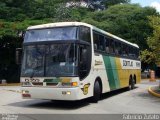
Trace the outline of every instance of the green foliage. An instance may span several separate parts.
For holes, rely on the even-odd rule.
[[[141,6],[137,5],[125,4],[121,4],[123,5],[115,5],[110,7],[106,10],[102,11],[98,11],[90,13],[89,13],[87,18],[82,21],[89,23],[90,23],[109,32],[127,40],[131,42],[135,43],[139,45],[141,49],[147,49],[148,47],[146,39],[152,34],[152,29],[149,24],[148,16],[151,15],[157,15],[156,11],[154,8],[150,8],[148,7],[142,8]]]
[[[140,56],[141,54],[140,58],[143,63],[148,63],[146,64],[151,65],[155,64],[156,59],[156,55],[154,54],[152,54],[154,53],[150,51],[146,49],[146,50],[141,51],[141,52]]]
[[[155,63],[156,62],[160,62],[160,46],[159,48],[160,44],[160,16],[150,16],[149,18],[151,27],[153,28],[153,32],[152,36],[148,37],[148,44],[150,48],[153,52],[154,55],[155,53],[156,59]]]
[[[71,15],[71,9],[67,7],[66,8],[64,3],[60,3],[62,4],[58,4],[56,7],[55,14],[55,16],[54,16],[57,21],[70,21]]]
[[[82,1],[80,0],[1,0],[0,3],[0,56],[4,56],[0,58],[0,80],[1,78],[1,70],[6,69],[10,70],[9,74],[9,76],[18,68],[15,64],[15,49],[22,46],[23,38],[19,37],[19,33],[22,31],[25,31],[28,26],[47,23],[51,22],[68,21],[81,21],[89,23],[98,27],[104,30],[112,33],[131,42],[138,44],[142,50],[141,59],[144,63],[151,64],[158,59],[158,53],[160,53],[160,48],[158,47],[160,43],[160,37],[158,33],[160,33],[159,23],[160,19],[152,16],[159,16],[154,8],[146,7],[142,7],[138,5],[126,4],[119,4],[122,3],[129,3],[131,0],[105,0],[99,4],[103,6],[104,4],[107,9],[103,11],[93,11],[93,9],[84,8],[80,7],[74,7],[67,8],[65,3],[72,1]],[[151,52],[144,49],[150,48],[152,52]],[[92,4],[96,0],[91,0]],[[151,16],[148,20],[148,16]]]
[[[148,17],[150,21],[149,22],[150,25],[153,30],[153,34],[152,35],[148,37],[147,42],[148,45],[150,49],[149,50],[145,50],[141,52],[141,59],[142,63],[148,64],[148,67],[149,65],[151,69],[154,69],[153,65],[154,66],[155,64],[159,65],[160,63],[160,46],[159,48],[160,44],[160,33],[159,35],[160,31],[160,16],[150,16]]]
[[[103,3],[103,5],[104,3],[107,9],[110,5],[111,6],[115,5],[118,4],[122,3],[120,4],[125,3],[130,3],[131,0],[104,0]]]
[[[2,20],[0,20],[0,37],[7,36],[11,36],[16,37],[18,34],[18,32],[23,31],[29,26],[34,25],[42,24],[46,23],[51,22],[51,19],[46,19],[42,20],[25,20],[22,22],[15,22],[17,21],[13,22],[9,22]]]

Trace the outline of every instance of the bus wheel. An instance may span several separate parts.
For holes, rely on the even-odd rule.
[[[100,98],[101,92],[101,90],[100,85],[98,81],[96,81],[94,85],[94,94],[92,100],[94,103],[97,103]]]
[[[129,90],[131,90],[135,88],[135,82],[134,78],[131,78],[129,84]]]

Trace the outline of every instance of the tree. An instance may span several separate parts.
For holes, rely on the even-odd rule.
[[[148,43],[149,49],[147,50],[143,50],[141,53],[141,59],[143,66],[147,66],[151,69],[156,69],[154,68],[155,64],[160,65],[160,46],[159,48],[160,44],[160,33],[159,35],[160,31],[160,16],[150,16],[148,17],[149,19],[149,24],[153,29],[153,33],[149,36],[147,40],[147,45]]]
[[[155,66],[156,57],[155,53],[154,55],[152,51],[151,53],[151,51],[146,49],[146,50],[141,51],[140,56],[140,58],[142,62],[142,67],[141,65],[142,69],[142,70],[147,69],[149,68],[153,70],[154,68],[155,70],[154,66]]]
[[[150,38],[149,36],[147,41],[149,46],[149,47],[153,53],[151,54],[153,54],[157,57],[156,58],[155,62],[159,62],[160,64],[160,16],[150,16],[149,18],[151,27],[155,30],[153,30],[153,35],[151,35]]]
[[[110,6],[116,5],[117,4],[130,3],[131,0],[103,0],[102,2],[105,6],[107,8]]]
[[[11,71],[10,73],[16,69],[16,66],[14,69],[15,61],[14,62],[15,48],[17,47],[21,47],[22,42],[22,38],[18,36],[19,32],[26,30],[27,27],[33,25],[41,24],[58,21],[81,21],[89,23],[114,34],[127,40],[138,44],[141,49],[145,49],[149,47],[146,41],[149,36],[153,33],[153,27],[148,24],[148,16],[157,15],[156,10],[153,8],[146,7],[144,8],[138,5],[120,4],[121,3],[129,3],[130,0],[85,0],[88,4],[93,5],[96,10],[87,8],[83,8],[80,6],[76,7],[66,7],[66,3],[71,1],[75,2],[79,2],[82,0],[1,0],[0,3],[0,53],[2,57],[0,59],[0,70],[6,68]],[[104,6],[108,9],[101,11],[96,11],[100,8]],[[1,72],[0,75],[1,78]],[[148,54],[150,53],[145,53]]]
[[[153,30],[151,26],[149,24],[148,16],[153,15],[157,15],[156,9],[148,7],[144,7],[144,8],[138,5],[124,4],[118,4],[120,5],[115,5],[110,7],[106,10],[102,11],[98,11],[90,13],[89,14],[87,18],[83,20],[83,21],[94,25],[102,29],[118,36],[131,42],[135,43],[139,45],[141,50],[148,49],[147,40],[147,38],[151,35]]]

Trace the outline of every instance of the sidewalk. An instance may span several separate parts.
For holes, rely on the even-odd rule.
[[[152,86],[154,87],[149,87],[148,92],[153,95],[157,97],[160,97],[160,86]]]

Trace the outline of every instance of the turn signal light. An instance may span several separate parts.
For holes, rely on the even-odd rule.
[[[75,87],[79,85],[78,84],[77,82],[70,82],[66,83],[62,83],[62,86],[66,86],[70,87],[71,86]]]
[[[78,83],[76,82],[72,82],[71,85],[74,86],[78,86]]]

